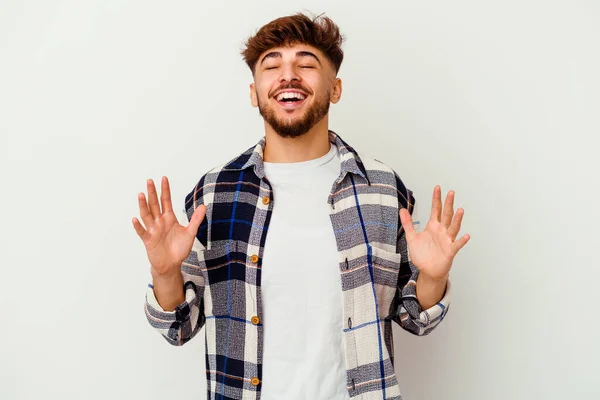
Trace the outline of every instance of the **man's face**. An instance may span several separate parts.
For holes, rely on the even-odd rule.
[[[266,122],[282,137],[297,137],[306,133],[328,113],[330,102],[337,103],[341,95],[341,80],[337,78],[333,65],[321,51],[309,45],[298,44],[290,47],[281,47],[270,49],[260,56],[255,67],[254,82],[250,86],[251,99],[253,106],[258,107],[260,113]]]

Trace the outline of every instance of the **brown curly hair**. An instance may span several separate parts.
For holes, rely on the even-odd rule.
[[[336,74],[339,70],[343,59],[343,52],[340,46],[345,39],[340,33],[338,27],[329,17],[321,17],[322,14],[312,19],[300,12],[296,14],[278,18],[268,23],[259,29],[254,36],[249,37],[245,43],[245,48],[240,52],[254,76],[256,64],[260,55],[271,48],[289,46],[296,44],[304,44],[312,46],[323,52],[329,59],[334,66]]]

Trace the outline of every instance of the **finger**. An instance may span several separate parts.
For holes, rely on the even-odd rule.
[[[405,208],[401,208],[399,212],[400,214],[400,218],[402,226],[405,232],[407,241],[412,240],[412,239],[416,234],[416,232],[413,225],[412,218],[409,211]]]
[[[471,235],[465,234],[459,240],[455,241],[452,245],[452,250],[454,255],[456,255],[469,240]]]
[[[152,179],[148,179],[147,183],[148,191],[148,201],[150,212],[153,218],[157,219],[161,215],[156,188]]]
[[[202,204],[197,207],[193,213],[191,219],[190,217],[190,222],[187,228],[189,233],[194,236],[196,236],[200,225],[204,218],[206,213],[206,205]]]
[[[451,224],[448,230],[449,235],[453,241],[454,240],[455,240],[457,235],[460,230],[462,219],[464,215],[464,209],[460,208],[459,208],[455,214]]]
[[[171,212],[173,211],[171,199],[170,186],[169,182],[166,176],[163,176],[161,180],[161,206],[164,213]]]
[[[138,203],[139,207],[140,215],[144,224],[147,229],[150,229],[153,225],[154,223],[151,215],[146,201],[145,194],[142,192],[138,194]]]
[[[430,218],[431,220],[435,220],[440,223],[441,215],[441,187],[437,184],[434,189],[432,201],[431,217]]]
[[[134,217],[132,220],[133,225],[136,232],[138,236],[142,239],[146,232],[147,232],[140,223],[138,219]]]
[[[445,200],[444,209],[442,215],[441,223],[448,229],[452,221],[453,213],[454,215],[453,207],[455,192],[451,190],[450,190],[447,195],[447,196]]]

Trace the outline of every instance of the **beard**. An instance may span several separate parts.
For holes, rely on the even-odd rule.
[[[267,100],[266,104],[262,103],[260,98],[257,93],[258,106],[260,114],[264,119],[274,130],[278,135],[284,138],[293,138],[301,136],[307,132],[323,118],[328,113],[330,104],[329,100],[330,96],[329,91],[319,98],[315,98],[314,104],[307,109],[301,117],[278,118],[273,105]],[[303,90],[302,88],[289,85],[281,89],[295,88]]]

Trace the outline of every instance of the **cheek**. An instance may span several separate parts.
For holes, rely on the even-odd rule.
[[[257,99],[261,104],[268,100],[268,91],[257,87],[255,92]]]
[[[258,95],[262,98],[268,98],[269,93],[274,92],[279,86],[276,79],[269,78],[268,76],[260,75],[262,76],[258,79],[255,78],[255,89]]]
[[[317,97],[322,97],[326,93],[330,92],[330,83],[320,77],[316,77],[312,76],[310,77],[306,77],[303,82],[304,86]]]

